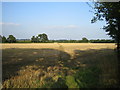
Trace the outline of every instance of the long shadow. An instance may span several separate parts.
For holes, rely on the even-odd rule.
[[[101,82],[104,84],[108,84],[108,87],[112,85],[116,85],[116,79],[118,79],[117,75],[116,77],[117,69],[116,71],[117,65],[117,54],[113,51],[115,50],[109,49],[104,49],[96,50],[92,49],[88,50],[74,50],[75,54],[73,59],[71,59],[71,56],[67,53],[63,51],[48,48],[44,49],[21,49],[15,48],[17,49],[4,49],[3,48],[2,53],[3,77],[3,81],[6,81],[4,80],[9,79],[14,76],[18,75],[18,71],[21,70],[22,67],[31,66],[29,65],[34,66],[32,65],[41,66],[39,67],[46,71],[48,67],[53,66],[54,68],[54,66],[67,67],[68,69],[66,73],[66,77],[68,75],[72,75],[73,73],[69,70],[77,70],[79,73],[81,69],[88,68],[88,69],[92,67],[99,68],[101,69],[101,73],[99,76],[99,81],[97,82]],[[94,70],[92,68],[93,72],[92,74],[94,74]],[[91,77],[93,76],[90,73]],[[89,79],[88,77],[87,82]],[[79,76],[82,74],[78,75]],[[62,66],[61,65],[62,63]],[[89,70],[88,71],[89,73]],[[89,74],[88,75],[89,77]]]
[[[118,81],[119,79],[118,84],[120,85],[120,50],[118,50],[117,53],[118,65]],[[120,88],[120,86],[118,87]]]
[[[109,61],[109,63],[116,62],[117,60],[117,55],[113,49],[97,49],[99,50],[94,49],[90,49],[88,50],[74,50],[74,58],[72,59],[68,58],[68,59],[64,61],[63,59],[64,66],[66,66],[70,68],[78,68],[76,67],[80,68],[83,67],[87,67],[97,65],[99,66],[103,60],[105,61]]]
[[[78,65],[77,61],[78,62],[82,63],[80,65],[80,67],[90,68],[92,67],[99,68],[99,69],[101,73],[99,73],[99,81],[95,82],[101,83],[102,86],[99,87],[118,87],[118,78],[119,80],[118,72],[120,71],[118,71],[120,68],[116,67],[118,66],[118,62],[119,58],[117,58],[117,53],[112,49],[101,49],[97,50],[91,49],[89,50],[84,51],[80,50],[75,50],[75,57],[74,59]],[[93,72],[96,73],[98,72]]]
[[[91,49],[87,50],[74,50],[74,58],[72,59],[68,59],[64,61],[63,60],[63,64],[64,66],[69,68],[69,69],[66,74],[67,75],[71,75],[70,69],[75,70],[77,70],[78,75],[76,75],[80,77],[77,78],[83,78],[84,76],[84,78],[83,82],[87,82],[88,84],[88,81],[90,85],[87,86],[89,87],[110,87],[108,88],[113,87],[111,88],[115,87],[118,87],[118,78],[119,80],[118,72],[119,68],[117,67],[118,65],[117,53],[112,49],[97,49],[99,50],[94,49]],[[82,77],[83,73],[81,76],[81,74],[79,75],[79,73],[82,73],[80,72],[87,73]],[[91,73],[88,73],[89,71]],[[88,77],[85,77],[86,75]],[[86,72],[87,70],[88,72]],[[98,83],[98,86],[97,85]]]
[[[65,52],[59,51],[60,50],[50,49],[20,49],[16,48],[18,49],[6,49],[2,50],[2,64],[3,74],[2,72],[3,76],[3,81],[12,77],[13,76],[17,75],[17,72],[23,67],[33,65],[39,66],[44,70],[45,70],[50,66],[54,66],[58,65],[59,66],[58,60],[59,62],[62,58],[62,61],[64,61],[70,58],[70,55]]]

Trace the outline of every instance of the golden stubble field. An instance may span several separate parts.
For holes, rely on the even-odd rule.
[[[71,55],[75,54],[74,53],[74,50],[83,50],[98,49],[114,49],[116,47],[114,43],[24,43],[26,44],[22,43],[24,44],[19,43],[21,44],[12,43],[10,44],[2,44],[2,49],[14,48],[18,48],[27,49],[25,48],[34,49],[43,49],[47,48],[60,50],[68,53]]]
[[[88,81],[91,80],[95,80],[89,83],[100,83],[97,85],[99,86],[92,84],[86,84],[82,86],[85,87],[98,87],[100,86],[99,85],[103,85],[99,87],[103,87],[115,86],[117,83],[117,59],[115,51],[114,52],[115,47],[116,47],[114,43],[19,43],[21,44],[16,43],[12,43],[10,44],[2,44],[2,54],[3,74],[3,87],[7,88],[11,87],[12,88],[29,88],[27,87],[34,88],[38,88],[38,87],[42,88],[47,87],[51,88],[56,86],[55,83],[59,83],[59,79],[61,79],[61,78],[65,81],[64,84],[71,88],[81,87],[79,84],[77,85],[74,80],[72,76],[78,72],[82,72],[82,70],[86,70],[86,68],[96,68],[91,71],[88,70],[88,72],[93,72],[93,74],[97,74],[99,72],[98,68],[102,72],[100,73],[99,74],[89,78],[90,75],[88,75]],[[71,85],[72,82],[74,82],[75,83]],[[69,80],[73,80],[73,81],[69,81]],[[93,79],[96,78],[97,76],[97,79]],[[86,81],[82,80],[85,81],[81,83],[83,83]]]
[[[112,50],[115,46],[115,43],[7,43],[5,44],[0,44],[2,45],[2,49],[11,48],[51,48],[55,49],[59,47],[61,45],[68,49],[83,49],[81,50],[90,49],[95,49],[108,48],[112,48]]]

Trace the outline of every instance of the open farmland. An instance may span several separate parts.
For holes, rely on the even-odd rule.
[[[75,50],[82,50],[97,49],[114,49],[115,48],[115,44],[113,43],[109,44],[111,43],[101,43],[103,44],[97,43],[99,44],[93,43],[86,43],[88,44],[84,43],[49,43],[45,44],[47,43],[36,44],[32,43],[32,44],[27,43],[29,44],[25,43],[27,44],[22,43],[24,44],[15,44],[11,43],[13,44],[2,44],[2,49],[7,49],[12,48],[12,49],[16,48],[19,49],[17,48],[21,49],[20,48],[24,49],[28,48],[29,49],[48,49],[46,48],[51,49],[55,49],[66,52],[71,55],[73,56]]]
[[[111,43],[108,44],[104,43],[100,44],[86,43],[41,43],[39,44],[34,43],[30,44],[2,44],[2,55],[3,75],[3,87],[6,88],[49,88],[63,88],[61,87],[68,88],[81,88],[102,87],[116,87],[117,85],[117,59],[116,54],[114,50],[115,46],[115,44]]]

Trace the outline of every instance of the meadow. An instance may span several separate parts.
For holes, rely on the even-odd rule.
[[[114,49],[116,47],[114,43],[28,43],[30,44],[24,43],[21,44],[17,43],[16,44],[12,43],[11,44],[5,43],[7,44],[2,44],[2,67],[3,73],[2,71],[3,84],[3,88],[101,88],[116,87],[118,86],[117,75],[118,68],[117,67],[117,57],[116,53]]]

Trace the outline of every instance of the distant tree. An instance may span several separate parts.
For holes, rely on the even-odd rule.
[[[35,38],[37,38],[38,42],[42,42],[42,34],[37,34],[39,35]]]
[[[88,41],[88,39],[84,37],[82,38],[82,42],[87,43]]]
[[[2,36],[0,34],[0,43],[2,43]]]
[[[42,35],[43,39],[43,43],[44,42],[48,41],[48,37],[44,32]]]
[[[38,41],[40,42],[44,42],[48,41],[48,37],[44,32],[43,34],[39,34],[38,37]]]
[[[35,36],[32,36],[31,41],[32,42],[36,42],[36,40]]]
[[[12,35],[9,35],[8,39],[7,37],[7,42],[11,43],[15,43],[16,42],[16,38]]]
[[[37,42],[40,42],[40,40],[38,36],[36,36],[35,41],[35,42],[39,43]]]
[[[2,38],[2,43],[6,43],[7,41],[6,37],[4,35]]]

